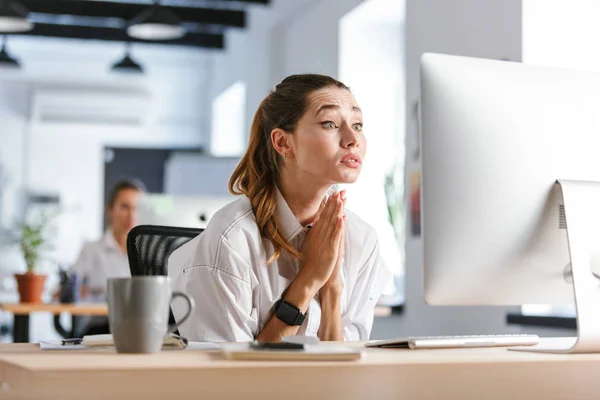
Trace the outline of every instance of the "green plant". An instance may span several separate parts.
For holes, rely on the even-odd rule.
[[[18,224],[18,244],[25,260],[28,273],[33,273],[36,265],[40,259],[43,251],[51,248],[47,235],[47,229],[57,215],[56,213],[42,213],[37,220],[27,223],[22,223]]]
[[[396,164],[385,176],[385,186],[384,186],[387,203],[389,221],[392,225],[397,239],[400,243],[403,243],[404,237],[405,212],[404,201],[404,193],[403,170],[402,166]]]

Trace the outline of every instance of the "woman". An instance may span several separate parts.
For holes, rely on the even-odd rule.
[[[82,302],[105,302],[107,279],[113,277],[123,277],[130,276],[130,270],[127,256],[126,243],[128,233],[137,223],[137,208],[140,197],[144,190],[142,184],[132,180],[125,180],[118,183],[112,188],[107,205],[107,214],[109,227],[101,239],[84,245],[77,260],[70,270],[70,274],[76,274],[79,282],[83,282],[81,289]],[[85,334],[109,333],[107,318],[103,317],[95,317],[90,320]]]
[[[169,274],[173,280],[173,289],[185,292],[195,298],[196,308],[193,315],[178,330],[183,336],[196,341],[280,341],[284,336],[297,335],[317,336],[322,340],[368,340],[371,331],[375,305],[391,275],[380,258],[376,232],[354,214],[344,211],[345,192],[329,192],[333,185],[353,183],[359,176],[366,149],[366,140],[362,130],[362,113],[349,89],[339,81],[323,75],[306,74],[287,77],[263,100],[254,117],[247,151],[229,181],[230,192],[244,197],[226,206],[213,216],[205,231],[172,254],[169,261]],[[173,312],[177,321],[183,317],[186,308],[173,303]]]

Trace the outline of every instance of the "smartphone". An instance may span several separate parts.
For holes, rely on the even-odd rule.
[[[61,340],[61,344],[64,346],[77,345],[79,345],[83,343],[83,340],[80,338],[75,338],[71,339],[65,339]]]
[[[302,350],[306,347],[301,343],[279,342],[264,342],[254,341],[250,343],[250,348],[254,349],[265,350]]]

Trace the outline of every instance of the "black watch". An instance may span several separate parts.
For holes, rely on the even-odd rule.
[[[277,317],[288,325],[293,326],[301,326],[307,316],[301,312],[299,308],[288,302],[281,299],[276,302],[274,306],[275,314]]]

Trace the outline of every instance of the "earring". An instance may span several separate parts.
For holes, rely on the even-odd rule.
[[[287,153],[282,154],[284,155],[284,159],[287,159]]]

